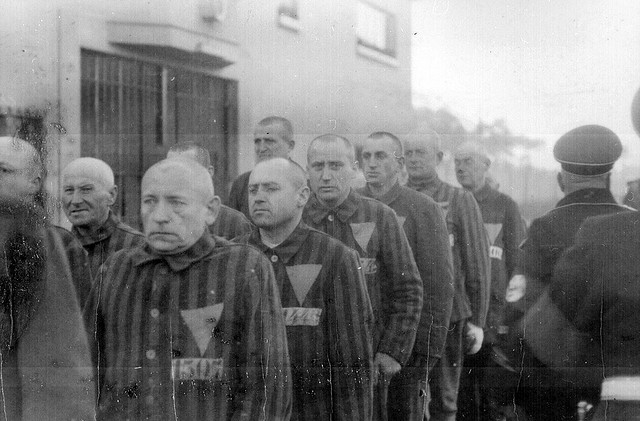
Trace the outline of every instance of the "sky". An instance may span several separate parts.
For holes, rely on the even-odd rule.
[[[532,161],[541,166],[557,166],[552,158],[551,148],[557,138],[571,129],[584,124],[600,124],[610,128],[621,137],[625,150],[617,170],[637,167],[640,178],[640,139],[633,130],[630,118],[630,106],[633,96],[640,86],[640,0],[602,0],[414,0],[412,14],[412,65],[414,100],[416,105],[444,106],[457,115],[469,129],[480,119],[489,122],[502,117],[512,132],[545,140],[546,148],[533,154]]]

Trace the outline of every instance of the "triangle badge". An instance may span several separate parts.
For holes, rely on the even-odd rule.
[[[443,211],[445,218],[447,217],[449,209],[449,202],[437,202],[437,203]]]
[[[353,235],[357,242],[360,246],[362,250],[366,252],[368,244],[375,228],[375,222],[366,222],[364,223],[354,223],[350,224],[352,231]]]
[[[494,244],[497,237],[501,231],[502,229],[502,224],[500,223],[496,224],[486,223],[484,225],[487,233],[489,237],[490,245]]]
[[[182,317],[192,334],[203,357],[211,339],[213,330],[217,325],[222,313],[224,305],[223,302],[215,305],[189,310],[181,310]]]
[[[304,305],[303,304],[310,289],[314,283],[322,267],[322,264],[303,264],[301,265],[286,266],[287,274],[297,299],[300,305]]]
[[[404,227],[404,224],[407,218],[406,217],[397,215],[397,219],[399,223],[400,227]]]

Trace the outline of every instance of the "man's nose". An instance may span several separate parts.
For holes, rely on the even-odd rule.
[[[169,208],[164,202],[159,202],[154,208],[152,212],[152,220],[157,223],[162,223],[170,221],[171,217]]]
[[[321,174],[321,179],[326,180],[330,180],[332,177],[332,175],[330,170],[328,167],[324,167]]]
[[[71,201],[70,202],[74,204],[78,204],[82,202],[82,198],[80,192],[77,190],[75,190],[72,195],[71,197]]]

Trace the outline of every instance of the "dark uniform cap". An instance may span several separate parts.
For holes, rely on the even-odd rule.
[[[622,145],[620,140],[614,132],[602,126],[596,125],[586,125],[574,129],[561,136],[554,146],[554,158],[561,163],[563,169],[574,174],[587,175],[603,174],[611,170],[616,160],[620,157],[622,150]]]

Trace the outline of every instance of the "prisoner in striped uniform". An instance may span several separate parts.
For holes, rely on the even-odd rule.
[[[457,409],[457,396],[464,352],[473,353],[478,352],[482,344],[490,294],[490,265],[488,240],[479,208],[472,194],[443,182],[439,179],[436,168],[443,158],[439,136],[433,132],[419,135],[412,135],[405,141],[405,157],[409,177],[407,187],[428,195],[444,209],[452,250],[454,270],[454,297],[449,329],[444,354],[431,374],[430,385],[433,394],[430,409],[433,420],[455,420]],[[467,337],[468,347],[462,338]]]
[[[90,271],[93,278],[97,275],[99,267],[107,258],[118,250],[130,248],[144,243],[144,235],[119,220],[111,209],[117,197],[117,187],[114,183],[113,171],[105,162],[95,158],[83,157],[73,161],[64,168],[62,174],[62,206],[65,213],[72,225],[72,232],[84,247],[88,254]]]
[[[402,142],[394,135],[387,132],[374,132],[363,142],[361,154],[363,171],[368,184],[358,192],[368,197],[375,198],[393,209],[406,234],[423,282],[424,302],[416,339],[411,358],[398,374],[392,378],[389,390],[388,414],[390,419],[397,419],[422,421],[429,394],[427,379],[430,371],[441,356],[444,347],[451,312],[453,295],[453,273],[452,260],[448,234],[443,212],[437,204],[427,196],[400,185],[398,179],[404,163]]]
[[[377,419],[386,419],[388,382],[409,359],[414,343],[423,303],[423,286],[408,241],[393,210],[376,200],[363,197],[351,189],[349,184],[355,173],[355,152],[351,143],[343,137],[332,135],[325,135],[312,140],[307,153],[310,185],[313,193],[305,209],[303,219],[307,224],[336,238],[359,253],[365,274],[375,319],[373,346],[375,352],[374,369],[380,377],[374,400],[375,404],[374,415]]]
[[[243,234],[251,232],[252,225],[245,215],[241,212],[227,206],[221,205],[217,216],[214,223],[209,226],[209,231],[214,235],[230,240]],[[209,150],[197,142],[188,141],[179,143],[171,146],[167,154],[167,158],[171,158],[180,157],[194,160],[207,169],[213,181],[215,174],[215,169],[212,164]]]
[[[211,180],[206,170],[183,159],[170,159],[151,166],[143,178],[141,212],[147,245],[117,252],[103,266],[85,313],[94,329],[99,348],[98,378],[101,389],[99,396],[98,419],[154,419],[289,420],[291,407],[290,372],[284,321],[274,274],[269,262],[262,253],[250,246],[230,243],[205,231],[208,223],[212,223],[220,201],[214,195]]]
[[[328,235],[310,228],[301,221],[302,213],[309,196],[305,173],[298,165],[281,157],[258,164],[251,173],[249,184],[249,205],[256,227],[252,233],[240,237],[237,241],[254,245],[265,253],[272,263],[278,283],[284,312],[292,370],[293,410],[292,420],[326,419],[350,421],[371,419],[373,392],[371,374],[373,355],[370,330],[373,317],[363,273],[359,268],[358,253]]]
[[[487,176],[491,163],[490,154],[477,142],[465,142],[456,149],[454,160],[458,182],[467,190],[471,192],[479,205],[490,244],[491,276],[490,301],[486,324],[484,344],[478,353],[465,358],[458,399],[459,413],[465,419],[498,419],[512,412],[513,401],[512,390],[519,378],[514,368],[516,361],[506,361],[507,356],[512,355],[507,339],[509,319],[513,319],[514,312],[507,306],[506,295],[508,281],[513,276],[519,257],[519,246],[525,235],[524,224],[516,202],[507,195],[496,190],[490,186]],[[513,370],[504,370],[504,365]]]

